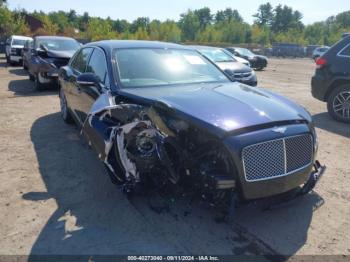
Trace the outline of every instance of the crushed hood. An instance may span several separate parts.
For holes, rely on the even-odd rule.
[[[48,50],[47,53],[48,56],[52,58],[65,58],[69,59],[74,55],[75,51],[75,50],[60,51]]]
[[[295,120],[305,120],[312,121],[308,112],[293,102],[283,97],[259,88],[255,88],[239,83],[225,83],[217,84],[201,84],[167,87],[125,88],[121,92],[162,103],[189,116],[226,131],[231,131],[247,127],[273,122]]]

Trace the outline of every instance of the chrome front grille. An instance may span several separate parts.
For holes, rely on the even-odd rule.
[[[302,135],[273,140],[248,146],[243,149],[242,155],[244,171],[246,180],[251,182],[255,181],[271,179],[278,177],[285,176],[307,167],[312,164],[313,154],[313,140],[311,134],[306,134]]]
[[[251,76],[251,72],[248,72],[244,73],[234,73],[234,75],[233,75],[235,79],[247,78]]]

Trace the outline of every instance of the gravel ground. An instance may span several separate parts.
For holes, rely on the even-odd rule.
[[[184,203],[174,203],[169,213],[157,214],[149,209],[146,200],[140,199],[130,202],[111,184],[102,165],[74,127],[65,125],[60,118],[57,91],[35,92],[25,72],[19,67],[6,67],[3,57],[0,61],[0,173],[2,180],[0,187],[0,255],[59,254],[225,254],[248,254],[319,255],[350,254],[350,171],[349,160],[350,130],[349,125],[338,123],[330,119],[326,111],[326,105],[312,98],[310,92],[310,78],[314,69],[313,63],[306,59],[271,59],[267,70],[258,73],[259,85],[280,93],[302,104],[313,114],[320,140],[319,160],[328,166],[328,170],[314,192],[283,208],[262,212],[256,204],[239,209],[235,223],[215,223],[213,212],[202,207],[193,208],[189,214]]]

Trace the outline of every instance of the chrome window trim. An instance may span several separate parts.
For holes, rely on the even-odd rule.
[[[337,56],[341,57],[345,57],[349,58],[350,56],[350,55],[342,55],[341,53],[346,49],[349,47],[350,49],[350,43],[348,44],[340,50],[337,54]]]
[[[249,183],[254,182],[270,180],[272,179],[284,177],[292,174],[307,168],[311,166],[313,164],[314,154],[315,156],[314,145],[314,140],[312,134],[308,133],[303,134],[291,136],[290,136],[277,139],[269,140],[262,142],[250,145],[247,146],[243,148],[241,152],[241,156],[243,167],[245,181]],[[284,151],[284,160],[285,164],[284,169],[285,169],[285,173],[277,176],[268,177],[250,180],[247,179],[246,172],[245,163],[244,159],[243,154],[244,149],[263,144],[270,142],[279,141],[283,139]],[[312,147],[313,154],[311,158],[311,162],[299,168],[294,170],[287,173],[287,167],[288,169],[287,162],[287,155],[285,141],[287,139],[296,137],[305,136],[305,135],[309,135],[311,139]]]

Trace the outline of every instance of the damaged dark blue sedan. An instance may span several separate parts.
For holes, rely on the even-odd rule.
[[[77,51],[67,66],[61,68],[59,76],[61,111],[64,121],[70,123],[74,121],[105,165],[113,182],[119,185],[127,192],[132,192],[145,185],[163,188],[169,185],[184,185],[192,187],[193,191],[215,203],[239,199],[249,200],[279,195],[298,188],[301,195],[312,190],[325,168],[316,161],[317,138],[311,116],[304,108],[283,97],[269,91],[234,82],[214,64],[196,51],[185,46],[167,43],[142,41],[102,41],[85,45]]]

